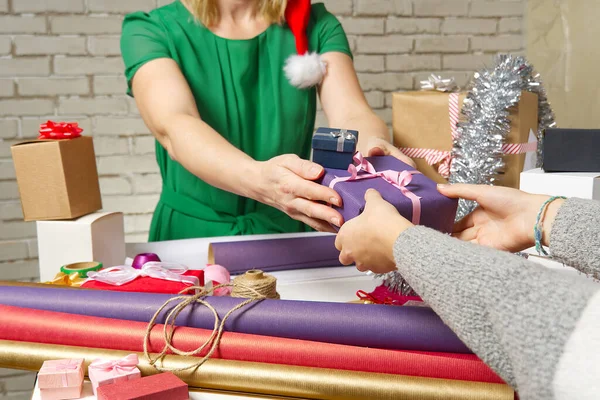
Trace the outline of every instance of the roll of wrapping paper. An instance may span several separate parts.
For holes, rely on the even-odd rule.
[[[430,400],[513,400],[515,392],[508,386],[503,384],[472,382],[350,371],[259,363],[211,359],[197,369],[174,373],[191,386],[212,389],[238,391],[314,399],[335,400],[393,399]],[[0,367],[38,371],[45,360],[58,359],[84,358],[86,367],[96,358],[116,360],[125,357],[129,352],[70,346],[51,345],[27,342],[0,341]],[[172,369],[185,368],[198,360],[194,357],[166,356],[161,367]],[[138,366],[143,376],[158,373],[146,360],[143,353],[139,353],[140,364]]]
[[[277,300],[266,299],[249,304],[234,312],[224,325],[226,331],[357,346],[390,349],[458,353],[472,353],[430,308],[398,306]],[[0,304],[74,314],[147,322],[162,305],[174,296],[161,294],[82,290],[50,286],[38,287],[0,286]],[[177,325],[208,329],[214,329],[214,316],[208,308],[198,303],[183,310],[177,319]],[[244,299],[227,297],[206,297],[205,300],[215,308],[221,318]],[[157,322],[161,323],[178,302],[172,302],[159,315]]]
[[[212,358],[231,360],[269,363],[381,373],[495,383],[505,383],[493,371],[474,355],[439,353],[420,354],[411,352],[375,349],[272,337],[225,332]],[[60,345],[85,346],[93,343],[94,347],[116,350],[142,352],[147,323],[92,317],[0,305],[0,340],[12,340]],[[209,338],[213,331],[196,328],[176,327],[172,343],[180,351],[193,351]],[[161,352],[164,346],[163,325],[153,327],[149,343],[149,352]],[[207,349],[197,356],[205,356]]]
[[[222,265],[228,269],[231,274],[240,274],[252,269],[258,269],[267,272],[286,270],[339,266],[343,265],[339,262],[339,252],[335,247],[335,236],[318,236],[260,240],[213,243],[209,244],[209,263]]]

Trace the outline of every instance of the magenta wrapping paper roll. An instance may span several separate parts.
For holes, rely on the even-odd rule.
[[[335,247],[335,235],[319,236],[231,242],[211,243],[209,251],[209,262],[224,266],[233,274],[243,273],[251,269],[258,269],[267,272],[286,270],[341,266],[339,259],[339,252]]]
[[[431,309],[423,307],[377,305],[277,300],[267,299],[247,305],[233,314],[224,326],[226,331],[339,344],[387,349],[456,353],[472,353]],[[82,315],[147,322],[171,295],[87,290],[47,287],[0,286],[0,304],[28,308]],[[207,329],[214,329],[214,317],[208,308],[197,304],[184,310],[177,319],[177,325]],[[206,297],[207,301],[216,309],[221,318],[230,310],[245,299],[226,297]],[[166,314],[178,303],[174,302],[160,314],[157,322],[162,323]]]

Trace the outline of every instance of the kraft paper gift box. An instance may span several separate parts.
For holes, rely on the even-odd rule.
[[[343,129],[329,128],[321,127],[314,133],[312,141],[313,156],[313,162],[319,164],[325,168],[346,169],[352,162],[352,158],[356,150],[359,135],[358,131]]]
[[[107,385],[138,380],[141,378],[141,371],[136,367],[139,362],[137,355],[131,354],[120,360],[115,361],[98,359],[93,361],[88,368],[88,375],[91,382],[94,394],[98,395],[98,389],[103,386]]]
[[[125,382],[104,386],[98,387],[98,400],[189,400],[189,390],[187,384],[170,372],[148,376],[132,382]]]
[[[326,186],[332,187],[340,194],[343,203],[342,207],[335,207],[341,214],[346,222],[361,214],[364,209],[365,203],[364,197],[367,190],[372,188],[378,191],[386,201],[390,203],[399,211],[402,216],[416,224],[423,225],[445,233],[452,232],[458,204],[457,199],[451,199],[439,193],[436,183],[407,164],[391,156],[364,157],[377,172],[394,171],[400,173],[406,171],[405,178],[410,175],[410,179],[404,179],[405,184],[405,190],[398,188],[382,177],[378,177],[349,181],[340,181],[332,185],[334,180],[351,176],[348,170],[326,169],[325,174],[320,183]],[[420,206],[420,213],[415,213],[415,201]],[[359,172],[358,177],[368,175],[364,172]],[[415,195],[418,199],[414,199]]]
[[[93,141],[91,137],[82,136],[74,139],[26,141],[13,145],[11,149],[24,217],[24,221],[71,219],[91,213],[101,209],[102,205]]]
[[[399,148],[430,149],[446,151],[452,150],[453,144],[451,131],[449,107],[450,93],[435,91],[410,91],[393,93],[393,141],[395,146]],[[536,134],[538,126],[538,100],[537,95],[529,92],[522,92],[520,100],[517,106],[509,109],[510,131],[504,143],[514,143],[525,144]],[[505,167],[503,173],[498,175],[496,184],[515,188],[519,188],[519,175],[523,170],[526,154],[511,154],[504,156]],[[438,171],[438,165],[431,166],[423,158],[413,158],[417,165],[417,169],[438,183],[448,182]],[[468,93],[463,92],[458,95],[458,104],[460,109]],[[460,115],[461,121],[464,116]]]
[[[40,389],[41,399],[47,400],[75,399],[80,397],[84,378],[83,359],[65,359],[61,360],[49,360],[44,362],[38,374],[38,384]]]
[[[542,143],[544,157],[543,162],[543,169],[547,172],[596,172],[600,173],[600,129],[570,129],[554,128],[544,130],[544,139]]]
[[[37,231],[40,273],[41,282],[53,280],[62,266],[73,263],[94,261],[102,263],[104,267],[122,265],[126,257],[125,250],[124,218],[121,212],[97,212],[73,220],[57,221],[37,221]]]

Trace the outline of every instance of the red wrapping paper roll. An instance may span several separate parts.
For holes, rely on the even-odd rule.
[[[255,335],[225,332],[213,357],[231,360],[347,370],[493,383],[505,383],[493,371],[474,355],[439,353],[426,353],[376,349]],[[91,347],[139,352],[143,351],[143,340],[147,323],[85,316],[0,305],[0,340],[10,340],[74,346]],[[174,347],[184,351],[194,350],[207,340],[212,332],[208,330],[184,327],[177,327],[173,339]],[[157,325],[152,331],[149,352],[160,352],[164,344],[162,337],[163,325]]]

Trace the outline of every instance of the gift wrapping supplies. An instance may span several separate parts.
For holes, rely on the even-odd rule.
[[[38,374],[38,382],[40,389],[42,400],[57,400],[76,399],[81,397],[82,388],[84,376],[84,358],[71,359],[47,360],[43,362]]]

